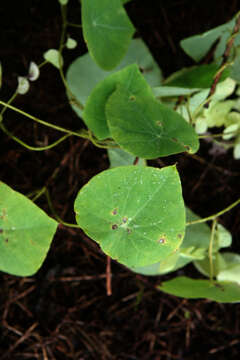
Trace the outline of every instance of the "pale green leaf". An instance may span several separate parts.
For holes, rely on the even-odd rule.
[[[66,45],[66,46],[68,49],[72,49],[76,48],[77,44],[77,41],[76,40],[69,37],[67,40]]]
[[[30,86],[30,84],[27,78],[26,77],[18,76],[18,82],[17,93],[21,95],[22,95],[26,94],[29,90]]]
[[[169,294],[185,298],[194,299],[204,298],[223,303],[231,303],[240,302],[240,287],[237,283],[224,281],[217,281],[213,284],[208,280],[198,280],[181,276],[168,281],[163,282],[158,288],[162,291]]]
[[[29,276],[35,273],[40,268],[46,256],[57,227],[57,222],[50,218],[39,208],[27,198],[21,194],[13,190],[5,184],[0,181],[0,270],[14,275],[23,276]]]
[[[133,165],[136,158],[136,157],[123,150],[120,148],[115,148],[111,149],[108,149],[108,155],[110,163],[110,168],[113,168],[119,166]],[[146,165],[146,161],[145,160],[140,158],[141,159],[138,159],[137,165],[144,166]]]
[[[106,70],[110,70],[117,66],[126,53],[131,39],[134,32],[134,28],[120,0],[82,0],[82,17],[83,35],[88,47],[90,53],[99,66]]]
[[[98,242],[105,253],[125,265],[132,267],[148,265],[166,258],[180,246],[184,235],[185,225],[185,211],[182,197],[180,180],[176,168],[171,166],[160,169],[142,166],[123,166],[104,171],[90,180],[80,191],[75,202],[75,208],[77,223],[89,237]]]
[[[62,65],[63,67],[63,59],[61,55],[60,55],[58,50],[54,49],[50,49],[44,53],[43,56],[45,60],[46,60],[54,66],[59,69]]]
[[[239,254],[231,253],[227,253],[227,252],[222,254],[222,256],[225,262],[225,268],[220,270],[216,278],[220,281],[230,281],[238,283],[240,286],[240,256]]]
[[[234,147],[233,155],[234,159],[239,160],[240,158],[240,143],[237,143]]]

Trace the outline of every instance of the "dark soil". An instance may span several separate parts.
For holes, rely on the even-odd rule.
[[[53,359],[60,360],[65,359],[86,360],[90,359],[143,360],[211,360],[239,359],[240,347],[240,306],[202,300],[188,301],[156,291],[156,285],[171,275],[160,277],[144,277],[132,273],[112,260],[112,296],[106,296],[106,256],[100,252],[98,246],[86,237],[80,230],[59,226],[47,258],[39,272],[34,276],[25,279],[0,273],[0,359]],[[89,142],[72,137],[53,149],[41,152],[28,151],[1,132],[0,179],[16,190],[27,195],[47,184],[54,208],[61,218],[69,222],[74,223],[73,203],[79,189],[93,176],[108,167],[106,152],[96,148]],[[136,0],[127,5],[128,12],[137,30],[136,36],[142,36],[158,62],[165,76],[193,62],[181,50],[178,44],[182,38],[201,32],[228,21],[238,10],[238,1],[218,0],[207,1],[201,0],[142,1]],[[3,86],[1,90],[1,99],[7,101],[15,91],[17,84],[17,75],[26,75],[30,60],[40,64],[43,60],[42,55],[48,48],[58,48],[61,29],[61,17],[57,1],[40,0],[26,1],[9,1],[0,2],[1,26],[0,57],[3,68]],[[210,144],[203,142],[197,158],[183,154],[150,162],[156,167],[176,163],[181,177],[186,204],[202,217],[212,214],[224,208],[239,197],[240,162],[233,160],[231,152],[214,157],[209,154]],[[42,68],[40,79],[32,85],[27,95],[17,97],[13,105],[46,121],[76,130],[84,126],[70,107],[58,71],[48,64]],[[32,146],[42,146],[50,143],[59,138],[59,134],[9,110],[5,114],[4,125],[17,136]],[[233,235],[233,250],[240,252],[240,207],[220,217],[220,221]],[[78,56],[87,51],[79,29],[70,29],[70,33],[79,43],[77,49],[64,52],[65,68]],[[80,8],[78,0],[70,0],[69,17],[73,23],[80,23]],[[35,202],[52,216],[46,199],[43,195]],[[183,270],[187,275],[196,276],[196,272],[192,266],[188,266]],[[57,177],[52,176],[57,168]]]

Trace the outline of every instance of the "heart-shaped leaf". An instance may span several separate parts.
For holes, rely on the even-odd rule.
[[[0,270],[14,275],[23,276],[28,276],[34,274],[41,266],[46,256],[57,227],[57,222],[46,215],[43,211],[27,198],[21,194],[13,190],[5,184],[0,181]]]
[[[147,159],[153,159],[162,156],[166,156],[184,151],[188,151],[192,153],[197,151],[199,146],[197,135],[194,130],[178,113],[157,101],[154,97],[150,88],[145,80],[136,66],[128,67],[128,81],[124,82],[120,82],[116,89],[108,99],[106,106],[106,115],[109,129],[112,137],[122,148],[136,156]]]
[[[131,38],[134,32],[134,28],[120,0],[82,0],[82,18],[83,34],[90,53],[99,66],[106,70],[111,70],[119,63],[127,51]]]
[[[80,191],[75,202],[75,209],[77,222],[87,235],[99,243],[104,252],[121,263],[131,267],[148,265],[161,260],[175,251],[180,245],[184,236],[185,222],[185,211],[182,197],[180,180],[175,166],[159,169],[141,166],[124,166],[104,171],[90,180]]]

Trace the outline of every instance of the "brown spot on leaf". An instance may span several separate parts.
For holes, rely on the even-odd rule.
[[[177,143],[179,141],[175,138],[171,138],[171,140]]]
[[[124,222],[122,223],[126,223],[128,219],[127,217],[123,217],[122,221]]]
[[[184,145],[184,148],[188,151],[190,151],[190,147],[188,145]]]
[[[112,211],[112,215],[116,215],[117,213],[117,209],[115,209]]]
[[[3,229],[0,229],[0,234],[3,233]]]
[[[162,122],[161,121],[157,121],[156,124],[157,126],[161,127],[162,126]]]
[[[137,98],[133,95],[132,94],[129,98],[130,101],[135,101],[136,99]]]
[[[183,236],[182,234],[178,234],[177,236],[180,240]]]
[[[129,234],[133,231],[131,229],[127,228],[127,233]]]
[[[158,243],[163,244],[167,243],[166,242],[166,237],[165,236],[161,236],[158,240]]]
[[[0,219],[3,219],[3,221],[6,217],[6,209],[2,209],[2,214],[0,215]]]
[[[5,241],[7,244],[9,240],[8,239],[7,237],[4,241]]]
[[[118,228],[118,225],[117,224],[113,224],[112,226],[112,230],[114,230]]]

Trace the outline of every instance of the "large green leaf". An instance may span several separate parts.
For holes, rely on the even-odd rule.
[[[136,156],[143,158],[150,159],[186,151],[192,153],[197,151],[199,144],[197,135],[192,127],[176,112],[164,105],[159,103],[154,97],[151,89],[136,66],[128,67],[128,81],[124,82],[119,82],[117,88],[108,99],[106,106],[106,115],[109,128],[112,137],[122,148]]]
[[[71,91],[79,102],[85,106],[87,99],[91,92],[97,84],[109,75],[113,74],[115,71],[106,71],[100,68],[93,60],[91,56],[87,53],[77,58],[69,67],[67,71],[67,81]],[[162,78],[161,72],[157,64],[153,58],[149,50],[142,40],[140,39],[133,39],[131,42],[126,55],[116,69],[119,70],[131,64],[136,63],[140,67],[144,77],[151,86],[159,86]],[[82,115],[82,111],[76,104],[72,103],[72,107],[81,118]]]
[[[201,298],[205,298],[219,302],[227,303],[236,302],[240,302],[240,287],[237,283],[224,281],[217,281],[213,284],[208,280],[199,280],[193,279],[186,277],[177,277],[171,280],[163,282],[158,288],[162,291],[166,293],[185,298],[196,299]]]
[[[120,0],[82,0],[82,17],[83,35],[88,47],[90,53],[99,66],[106,70],[111,70],[118,64],[126,53],[132,36],[134,32],[134,28]]]
[[[180,180],[175,166],[159,169],[141,166],[124,166],[104,171],[90,180],[80,191],[75,202],[75,209],[77,222],[87,235],[99,243],[104,252],[121,263],[131,267],[147,265],[159,261],[175,251],[180,245],[184,236],[185,224],[185,211],[182,197]]]
[[[28,276],[33,274],[39,269],[45,258],[57,227],[57,222],[50,218],[39,208],[27,198],[21,194],[13,190],[5,184],[0,181],[0,270],[12,274],[20,276]]]

